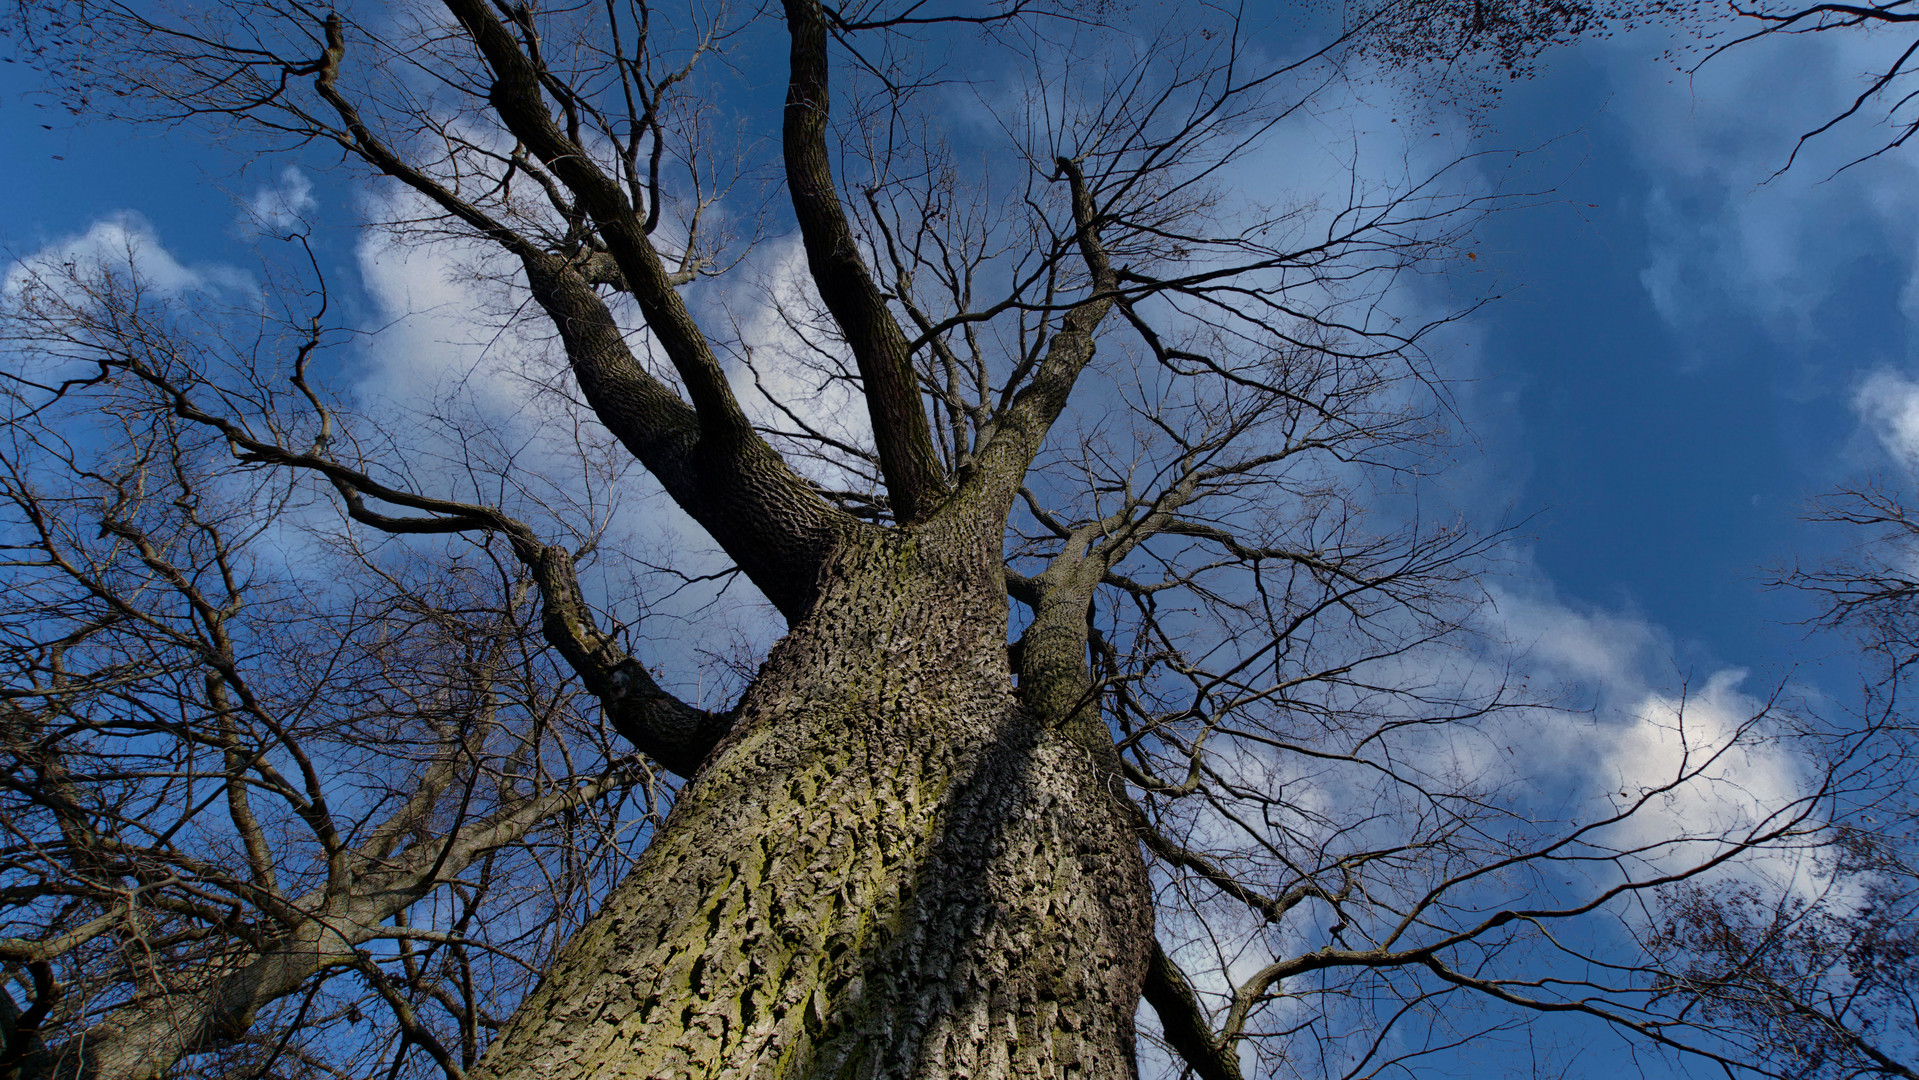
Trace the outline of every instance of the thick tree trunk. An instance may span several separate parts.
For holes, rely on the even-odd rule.
[[[638,867],[578,935],[492,1047],[477,1073],[502,1078],[741,1076],[820,1077],[1134,1076],[1134,1016],[1152,940],[1150,894],[1135,839],[1098,755],[1074,742],[1069,726],[1022,706],[1006,666],[1004,586],[997,570],[997,530],[949,520],[899,532],[861,531],[827,565],[816,604],[774,651],[743,701],[737,726],[685,792]]]

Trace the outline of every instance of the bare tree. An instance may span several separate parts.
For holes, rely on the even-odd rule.
[[[526,569],[480,541],[460,552],[369,548],[338,532],[300,539],[300,521],[315,511],[281,471],[237,463],[218,436],[169,410],[167,400],[99,371],[49,394],[15,372],[0,483],[9,514],[2,807],[8,936],[0,953],[35,976],[31,999],[8,1033],[9,1069],[36,1055],[30,1035],[61,1031],[61,1073],[158,1077],[183,1056],[214,1050],[235,1075],[298,1075],[338,1049],[327,1027],[345,1023],[380,1035],[336,1066],[361,1069],[417,1046],[455,1071],[473,1064],[484,1042],[590,900],[624,869],[639,816],[620,807],[654,780],[645,764],[609,749],[608,732],[579,712],[579,687],[540,642]],[[112,340],[161,384],[208,380],[227,359],[192,331],[244,329],[233,322],[175,318],[128,277],[72,272],[55,295],[44,277],[15,295],[6,330],[31,334],[39,360],[58,368],[55,326],[78,351]],[[303,366],[319,342],[311,337],[286,343]]]
[[[1861,721],[1837,723],[1840,729],[1873,731],[1871,752],[1883,759],[1882,783],[1852,793],[1799,888],[1767,888],[1751,882],[1694,883],[1669,889],[1662,905],[1652,953],[1667,968],[1671,992],[1759,1053],[1781,1060],[1783,1074],[1798,1077],[1916,1076],[1919,1069],[1919,939],[1914,933],[1919,912],[1919,805],[1913,798],[1914,726],[1902,697],[1915,657],[1919,588],[1910,570],[1919,527],[1908,511],[1902,485],[1881,482],[1841,491],[1819,500],[1811,517],[1855,530],[1853,551],[1821,567],[1790,569],[1778,583],[1808,593],[1824,605],[1814,625],[1846,635],[1862,652]]]
[[[1860,776],[1844,752],[1775,804],[1704,822],[1659,814],[1774,729],[1769,704],[1705,740],[1678,733],[1684,753],[1599,807],[1541,801],[1501,757],[1530,715],[1491,651],[1465,634],[1496,539],[1423,514],[1418,483],[1447,424],[1446,393],[1420,346],[1455,313],[1417,318],[1394,284],[1452,260],[1474,218],[1496,202],[1462,162],[1324,205],[1250,206],[1236,186],[1269,132],[1358,53],[1452,65],[1497,21],[1496,69],[1582,24],[1575,8],[1385,7],[1313,37],[1295,61],[1258,63],[1238,21],[1202,8],[1144,28],[1095,6],[783,5],[777,14],[445,2],[443,8],[322,12],[267,2],[191,13],[92,4],[33,30],[81,91],[125,93],[130,112],[343,155],[406,193],[405,233],[457,239],[545,328],[582,403],[786,623],[731,706],[682,702],[633,653],[644,598],[581,584],[598,518],[533,498],[508,464],[483,486],[412,470],[359,433],[345,389],[309,378],[325,325],[224,353],[170,331],[175,309],[127,280],[48,271],[9,300],[21,431],[100,397],[141,401],[137,469],[257,484],[229,532],[287,518],[275,500],[338,504],[357,579],[309,596],[254,595],[225,575],[194,495],[141,503],[165,529],[90,494],[103,536],[58,566],[74,528],[30,540],[25,580],[87,580],[101,558],[130,564],[127,606],[183,603],[188,630],[156,677],[179,682],[168,738],[216,766],[59,767],[115,823],[174,780],[280,802],[309,859],[302,875],[250,850],[247,812],[228,809],[231,893],[294,921],[209,951],[103,909],[199,852],[176,830],[71,914],[35,889],[27,953],[81,930],[190,951],[98,991],[95,1015],[157,1075],[189,1052],[244,1045],[251,1011],[197,1009],[146,1032],[142,997],[191,1002],[285,941],[333,943],[392,1018],[391,1068],[428,1061],[445,1075],[1136,1075],[1141,997],[1160,1022],[1147,1036],[1196,1075],[1381,1073],[1547,1012],[1586,1015],[1648,1042],[1770,1072],[1669,1012],[1661,970],[1636,958],[1645,896],[1736,869],[1750,853],[1816,841],[1832,800]],[[563,705],[573,678],[627,745],[684,781],[631,871],[555,957],[519,950],[542,979],[497,1030],[392,941],[477,954],[479,879],[523,888],[544,847],[488,828],[554,800],[587,803],[636,777],[611,746],[536,768],[599,730]],[[67,715],[116,716],[121,659],[89,661],[76,687],[67,654],[121,642],[134,624],[86,605],[25,639],[17,721],[33,754]],[[388,792],[339,801],[326,778],[283,772],[312,739],[299,710],[321,701],[414,747]],[[776,173],[805,264],[798,286],[730,287],[758,264],[726,246],[724,228],[758,169]],[[775,161],[718,151],[711,119],[769,47],[788,59]],[[356,693],[325,665],[278,660],[288,707],[253,686],[219,627],[248,620],[313,627]],[[110,1075],[85,1019],[62,1020],[36,982],[9,1053],[83,1075]],[[996,57],[971,93],[995,118],[964,132],[939,120],[953,86],[931,57]],[[470,544],[491,566],[486,603],[474,603],[429,540]],[[275,1039],[353,1072],[300,1005]],[[319,992],[327,962],[250,993],[254,1009]],[[381,876],[382,909],[338,922],[325,903],[367,904],[354,882]],[[615,857],[622,843],[579,831],[561,845],[577,861]],[[51,461],[88,485],[129,481],[63,451]],[[446,878],[450,900],[422,932],[413,911]],[[774,334],[727,322],[759,294]],[[72,813],[29,807],[44,847]],[[32,858],[77,877],[67,839]],[[420,801],[461,812],[423,836]],[[20,465],[21,515],[46,503]],[[72,946],[75,982],[105,963]],[[583,896],[546,890],[538,902],[568,912]],[[325,754],[373,754],[365,736]]]

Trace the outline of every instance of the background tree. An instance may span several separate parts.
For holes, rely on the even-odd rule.
[[[1841,488],[1814,501],[1809,519],[1845,526],[1853,533],[1850,550],[1820,566],[1789,566],[1773,585],[1804,592],[1820,606],[1808,627],[1835,636],[1857,657],[1861,679],[1856,707],[1823,702],[1806,733],[1813,740],[1864,741],[1860,749],[1876,758],[1876,780],[1859,785],[1833,807],[1826,842],[1785,865],[1785,872],[1753,880],[1693,881],[1664,887],[1655,908],[1647,956],[1683,1013],[1711,1025],[1738,1055],[1775,1060],[1780,1074],[1795,1077],[1919,1076],[1919,947],[1913,928],[1919,911],[1919,805],[1912,800],[1913,726],[1903,695],[1916,656],[1919,587],[1911,572],[1916,535],[1907,476]],[[1883,134],[1864,136],[1866,150],[1839,166],[1842,172],[1904,147],[1919,128],[1911,83],[1919,43],[1910,30],[1919,13],[1901,2],[1734,4],[1727,13],[1695,8],[1682,22],[1699,39],[1688,47],[1697,75],[1718,57],[1765,40],[1836,33],[1858,48],[1856,86],[1843,106],[1797,136],[1772,180],[1794,168],[1810,144],[1849,124],[1884,125]]]
[[[7,1031],[7,1066],[31,1074],[53,1064],[33,1037],[57,1030],[61,1073],[157,1077],[185,1055],[215,1051],[210,1069],[255,1076],[366,1069],[415,1049],[466,1067],[597,891],[624,870],[645,806],[658,777],[580,711],[578,685],[541,652],[524,568],[482,545],[430,553],[359,546],[279,472],[238,463],[219,438],[102,371],[35,407],[31,378],[15,368],[0,484],[8,509],[4,771],[0,771],[8,927],[0,955],[34,975],[33,992]],[[39,373],[63,367],[55,329],[83,353],[104,339],[139,352],[127,358],[157,378],[193,382],[246,374],[215,341],[238,322],[184,313],[97,269],[56,295],[42,279],[15,292],[5,328],[32,336]],[[320,341],[296,338],[247,344],[291,349],[303,366]]]
[[[1149,1038],[1206,1078],[1260,1070],[1370,1075],[1548,1012],[1586,1014],[1651,1042],[1770,1072],[1670,1011],[1662,970],[1635,959],[1636,896],[1731,870],[1750,852],[1815,841],[1833,797],[1862,781],[1846,747],[1775,803],[1676,821],[1663,807],[1717,780],[1777,722],[1769,707],[1697,736],[1664,774],[1636,776],[1604,807],[1541,805],[1499,753],[1523,733],[1522,700],[1463,631],[1492,540],[1420,512],[1419,479],[1446,424],[1446,395],[1420,344],[1452,315],[1420,318],[1390,290],[1413,272],[1444,267],[1491,196],[1469,161],[1321,206],[1247,206],[1234,185],[1269,131],[1356,55],[1507,71],[1590,15],[1568,7],[1394,5],[1306,35],[1288,62],[1206,8],[1143,27],[1085,7],[785,4],[777,15],[448,2],[440,9],[321,12],[268,2],[176,17],[157,7],[23,8],[22,38],[50,50],[76,93],[290,151],[320,144],[401,191],[393,224],[417,242],[455,241],[550,343],[579,405],[706,534],[786,625],[732,705],[712,710],[668,692],[689,680],[642,665],[633,635],[650,598],[580,575],[607,518],[557,498],[506,453],[452,474],[385,451],[328,368],[323,305],[291,302],[284,334],[177,333],[182,308],[131,277],[55,265],[28,270],[7,295],[21,439],[20,482],[24,588],[76,587],[91,605],[183,604],[190,638],[155,637],[169,620],[24,615],[17,740],[28,769],[101,724],[92,753],[113,760],[155,749],[145,727],[64,719],[171,706],[175,757],[218,750],[220,766],[63,767],[74,798],[17,810],[28,865],[66,857],[178,781],[225,793],[267,788],[316,839],[253,856],[246,811],[188,845],[230,850],[233,902],[279,921],[249,938],[228,922],[129,976],[64,938],[160,872],[91,858],[92,906],[58,910],[31,888],[9,1055],[29,1066],[105,1076],[103,1029],[156,1075],[191,1053],[298,1043],[312,1068],[350,1070],[361,1047],[300,1015],[336,962],[356,972],[399,1034],[385,1063],[458,1075],[1134,1075],[1141,997],[1159,1020]],[[484,955],[523,959],[543,980],[489,1039],[516,982],[445,1002],[403,941],[479,955],[469,897],[526,890],[542,834],[475,833],[637,780],[589,720],[557,708],[573,678],[627,745],[686,782],[617,888],[543,890],[539,905],[597,912],[553,958],[524,943]],[[247,590],[232,542],[330,500],[351,524],[318,528],[356,569],[325,589]],[[314,731],[195,689],[253,678],[218,643],[246,620],[317,627],[338,669],[274,659],[312,644],[250,629],[261,664],[352,719]],[[780,334],[747,334],[736,279],[761,265],[726,244],[763,169],[787,197],[762,225],[796,230],[804,274],[758,300]],[[367,729],[403,731],[422,748],[389,792],[339,797],[327,772],[288,765],[375,754]],[[236,972],[308,947],[302,932],[350,945],[226,1009]],[[974,88],[991,125],[943,124],[944,56],[996,63]],[[717,111],[779,118],[773,158],[717,149]],[[140,420],[123,440],[52,436],[105,402]],[[247,479],[222,542],[204,534],[198,491]],[[172,660],[113,695],[130,633]],[[785,105],[760,100],[751,77],[771,51],[785,60]],[[114,500],[161,462],[150,526]],[[447,563],[463,543],[493,570],[482,598]],[[560,849],[617,863],[625,843],[578,834]],[[147,1000],[222,1002],[142,1028]],[[393,901],[340,934],[324,904],[361,904]],[[420,802],[459,810],[427,837],[405,815]],[[71,573],[54,558],[93,528],[104,534]],[[125,562],[131,582],[92,591],[97,560]],[[56,1003],[88,979],[105,985],[92,1012]],[[112,921],[94,938],[119,949],[148,931]],[[70,475],[84,494],[42,495],[41,471]],[[237,745],[206,735],[229,717],[257,726]],[[68,652],[106,649],[73,690]]]
[[[1875,730],[1872,751],[1886,759],[1885,783],[1861,790],[1845,801],[1833,824],[1831,844],[1817,851],[1797,888],[1765,887],[1757,883],[1690,883],[1667,891],[1652,952],[1668,968],[1671,992],[1760,1054],[1773,1055],[1793,1077],[1919,1076],[1919,990],[1919,937],[1914,936],[1919,907],[1919,808],[1912,796],[1913,725],[1902,695],[1915,659],[1919,588],[1910,571],[1919,524],[1909,514],[1902,485],[1886,482],[1857,487],[1827,496],[1815,505],[1815,517],[1856,531],[1854,550],[1827,565],[1785,573],[1780,584],[1807,592],[1825,605],[1815,625],[1847,635],[1864,656],[1863,725]]]

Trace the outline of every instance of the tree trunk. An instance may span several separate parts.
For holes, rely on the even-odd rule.
[[[1135,1076],[1133,1020],[1152,939],[1150,896],[1136,841],[1097,752],[1075,743],[1064,719],[1036,715],[1021,703],[1007,666],[1005,591],[997,565],[999,530],[948,517],[911,530],[857,530],[826,565],[816,603],[773,652],[742,701],[738,724],[689,785],[637,868],[569,945],[490,1050],[476,1075],[502,1078],[779,1076],[784,1077]]]

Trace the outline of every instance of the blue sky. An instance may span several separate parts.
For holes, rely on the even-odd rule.
[[[1554,192],[1491,218],[1480,231],[1478,272],[1452,284],[1461,294],[1489,283],[1501,296],[1448,341],[1442,360],[1467,379],[1460,392],[1473,436],[1452,479],[1482,518],[1529,515],[1526,582],[1573,606],[1638,617],[1670,636],[1669,660],[1675,671],[1738,666],[1773,675],[1824,651],[1791,622],[1807,614],[1798,600],[1759,589],[1771,563],[1830,551],[1832,530],[1798,522],[1805,499],[1844,479],[1891,467],[1853,402],[1870,373],[1907,370],[1907,321],[1900,298],[1913,269],[1913,229],[1880,195],[1910,178],[1904,160],[1879,160],[1831,179],[1832,167],[1883,129],[1862,122],[1822,140],[1786,175],[1768,180],[1803,126],[1846,91],[1838,41],[1799,39],[1785,58],[1763,45],[1720,57],[1691,80],[1656,57],[1662,41],[1646,34],[1550,52],[1538,78],[1508,86],[1475,144],[1454,120],[1434,120],[1451,148],[1546,146],[1529,158],[1530,177],[1556,184]],[[21,254],[120,214],[136,213],[183,264],[248,263],[250,238],[236,223],[241,203],[278,181],[276,161],[242,172],[193,133],[74,123],[19,64],[0,65],[0,140],[14,164],[0,212],[0,239]],[[354,282],[354,192],[309,171],[319,205],[320,249],[341,281]],[[1752,106],[1744,91],[1785,69],[1797,84]],[[1373,121],[1400,106],[1375,88]]]
[[[1746,670],[1749,693],[1790,675],[1843,698],[1849,673],[1833,642],[1806,638],[1802,600],[1760,587],[1773,563],[1824,558],[1844,538],[1799,520],[1807,499],[1846,481],[1919,463],[1919,389],[1908,343],[1919,235],[1919,187],[1906,157],[1892,156],[1834,176],[1834,170],[1881,134],[1869,117],[1818,142],[1790,173],[1771,179],[1798,133],[1842,102],[1875,45],[1834,38],[1763,44],[1721,56],[1691,80],[1657,58],[1667,42],[1641,33],[1549,53],[1538,78],[1510,85],[1479,128],[1444,115],[1420,121],[1449,151],[1543,146],[1526,160],[1526,176],[1553,189],[1491,218],[1478,233],[1472,265],[1428,288],[1460,298],[1486,288],[1502,295],[1437,346],[1471,430],[1441,488],[1483,526],[1528,517],[1506,578],[1494,581],[1512,639],[1585,695],[1656,693]],[[433,262],[418,264],[366,242],[357,226],[364,194],[319,169],[287,175],[277,159],[244,171],[193,133],[80,125],[36,95],[22,65],[0,65],[0,143],[13,165],[0,211],[0,240],[22,255],[114,223],[122,232],[149,229],[185,274],[250,265],[253,242],[240,211],[310,200],[317,249],[355,324],[379,323],[404,293],[416,307],[458,299]],[[1331,158],[1413,116],[1401,91],[1378,85],[1361,92],[1362,104],[1284,138]],[[433,323],[413,330],[424,343],[451,331]]]
[[[1545,77],[1511,91],[1497,120],[1506,134],[1561,139],[1548,153],[1571,168],[1554,202],[1492,220],[1485,244],[1503,263],[1507,297],[1477,320],[1484,352],[1480,399],[1487,468],[1510,483],[1516,509],[1540,512],[1532,548],[1538,571],[1570,601],[1639,614],[1670,633],[1678,667],[1739,665],[1769,672],[1822,651],[1790,624],[1807,613],[1797,599],[1759,589],[1769,565],[1796,557],[1817,560],[1834,545],[1832,530],[1799,522],[1805,499],[1843,480],[1886,467],[1852,403],[1868,372],[1905,366],[1907,325],[1898,299],[1912,268],[1909,244],[1853,202],[1896,164],[1882,161],[1829,180],[1836,155],[1860,144],[1844,131],[1783,176],[1771,180],[1810,109],[1764,105],[1770,120],[1741,132],[1713,125],[1718,96],[1739,90],[1757,56],[1728,54],[1699,74],[1692,86],[1664,84],[1672,75],[1628,39],[1555,57]],[[1783,265],[1770,274],[1753,249],[1770,245]],[[1699,164],[1716,144],[1724,159]]]

